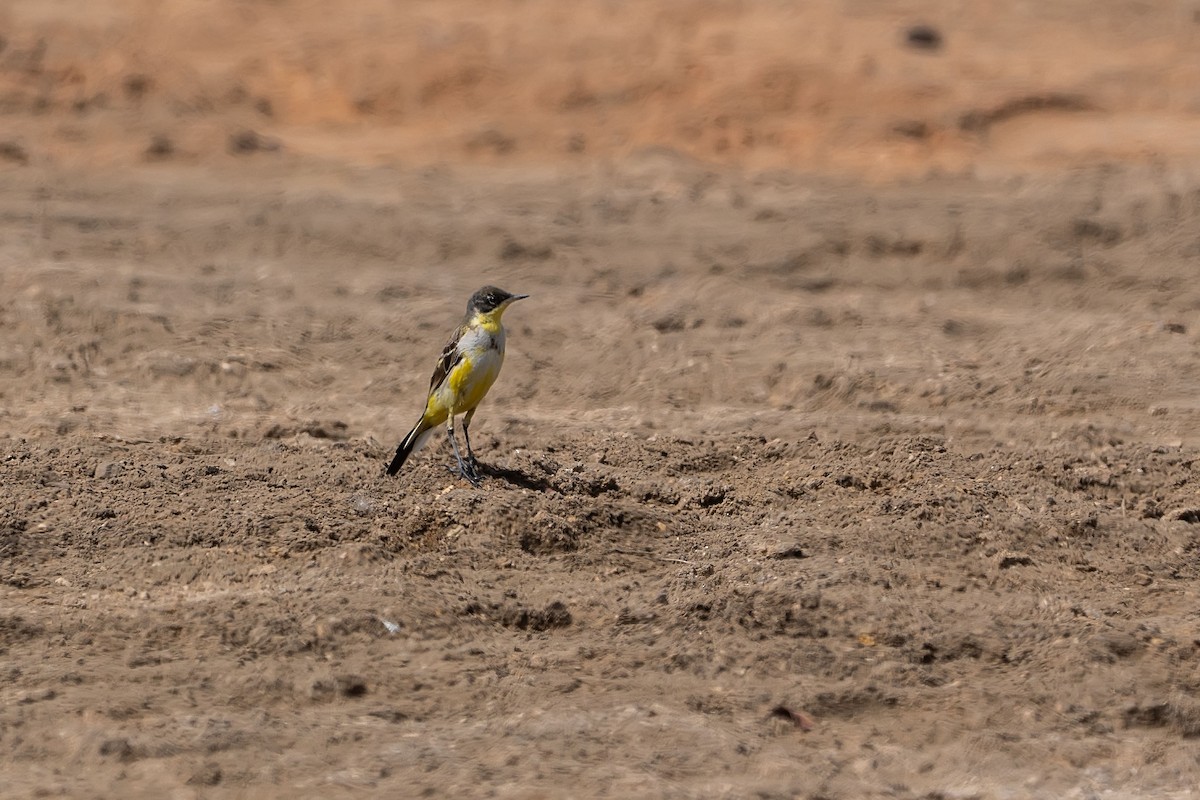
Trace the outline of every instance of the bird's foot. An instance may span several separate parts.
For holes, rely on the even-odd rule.
[[[450,472],[463,478],[468,481],[471,485],[477,488],[481,486],[482,480],[477,470],[476,466],[467,462],[461,462],[456,466],[447,466]]]

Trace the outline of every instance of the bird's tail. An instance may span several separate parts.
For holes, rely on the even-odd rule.
[[[387,474],[392,477],[399,471],[409,456],[422,448],[433,433],[436,426],[427,425],[423,416],[400,444],[387,469]]]

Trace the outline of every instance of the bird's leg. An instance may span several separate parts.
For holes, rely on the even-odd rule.
[[[447,432],[457,464],[459,474],[475,487],[480,486],[480,479],[474,468],[468,465],[462,458],[459,451],[454,433],[453,420],[453,414],[449,414],[447,424]]]
[[[462,425],[467,451],[467,461],[473,471],[477,474],[479,465],[472,448],[469,436],[469,427],[475,410],[473,407],[464,417]]]

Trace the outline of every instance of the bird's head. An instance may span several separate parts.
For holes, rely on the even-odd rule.
[[[485,286],[473,294],[468,304],[468,314],[478,314],[499,316],[512,302],[528,297],[528,295],[515,295],[494,286]]]

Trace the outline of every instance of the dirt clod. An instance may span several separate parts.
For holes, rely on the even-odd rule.
[[[541,609],[532,609],[524,607],[512,607],[504,609],[498,616],[500,623],[508,627],[539,632],[570,626],[573,620],[572,616],[566,606],[561,601],[555,601]]]

